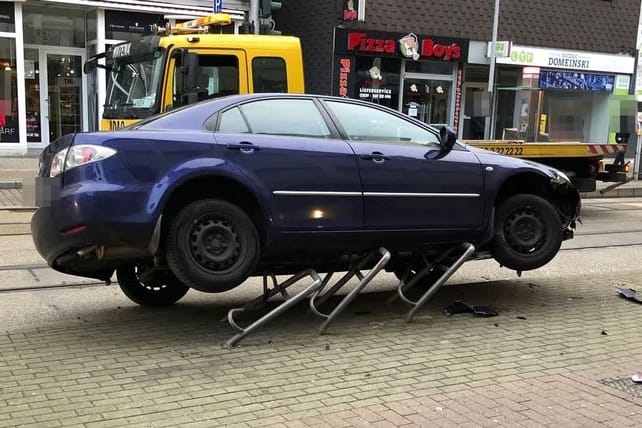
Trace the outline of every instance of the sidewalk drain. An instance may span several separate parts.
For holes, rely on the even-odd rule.
[[[642,384],[637,384],[633,382],[630,377],[610,379],[602,379],[600,382],[611,387],[617,389],[633,396],[637,398],[642,398]]]

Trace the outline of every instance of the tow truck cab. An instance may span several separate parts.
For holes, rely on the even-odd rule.
[[[215,34],[216,28],[227,23],[226,14],[216,14],[171,27],[157,28],[154,35],[115,45],[106,52],[90,58],[85,65],[85,73],[92,73],[98,66],[107,70],[107,89],[100,130],[115,130],[132,124],[142,119],[177,107],[211,98],[235,94],[271,92],[305,93],[301,43],[297,37],[274,35],[249,35]],[[105,64],[97,63],[104,57]]]

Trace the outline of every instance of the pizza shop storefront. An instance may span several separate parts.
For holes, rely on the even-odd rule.
[[[438,125],[447,125],[456,130],[459,121],[463,64],[468,58],[468,40],[442,37],[417,35],[413,33],[396,33],[336,28],[335,33],[335,44],[333,70],[333,95],[365,100],[393,108],[429,124]]]

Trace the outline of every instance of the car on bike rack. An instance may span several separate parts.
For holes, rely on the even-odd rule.
[[[67,135],[54,141],[42,152],[37,188],[38,208],[32,220],[32,234],[37,250],[56,271],[108,281],[115,271],[122,291],[137,304],[155,306],[173,304],[192,289],[215,294],[235,288],[251,276],[293,274],[309,268],[317,272],[339,272],[352,269],[356,257],[363,261],[362,268],[372,268],[378,261],[362,257],[383,247],[390,254],[384,268],[406,281],[428,272],[435,261],[448,250],[469,242],[466,259],[492,257],[502,266],[519,271],[537,269],[554,259],[563,241],[572,237],[581,206],[579,194],[562,172],[541,164],[505,156],[461,144],[448,128],[436,129],[396,111],[371,103],[322,95],[256,94],[232,96],[205,101],[152,117],[118,131]]]

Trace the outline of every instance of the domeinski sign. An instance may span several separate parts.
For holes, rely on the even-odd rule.
[[[598,71],[622,74],[632,74],[634,70],[635,60],[632,56],[603,54],[598,53],[539,48],[513,45],[509,56],[504,58],[498,58],[496,63],[506,64],[543,67],[585,71]]]

